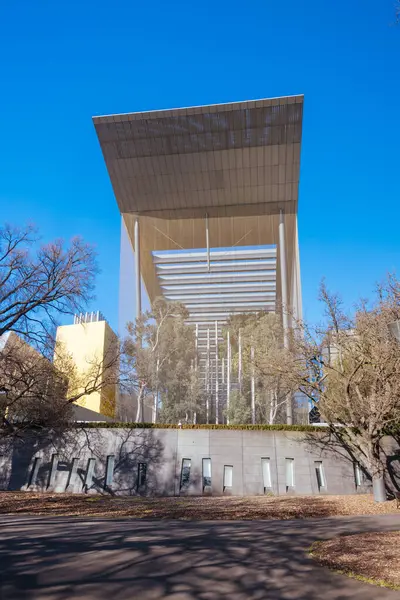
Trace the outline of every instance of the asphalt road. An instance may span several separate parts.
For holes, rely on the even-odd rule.
[[[295,600],[372,600],[400,599],[400,593],[365,584],[331,572],[316,565],[306,553],[313,541],[353,532],[400,529],[400,516],[350,517],[296,521],[203,522],[116,520],[1,516],[0,521],[0,600],[37,599],[43,600],[90,599],[118,600],[123,599],[213,600],[276,599]]]

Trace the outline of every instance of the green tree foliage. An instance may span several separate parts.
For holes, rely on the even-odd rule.
[[[183,304],[167,302],[164,298],[157,298],[153,304],[151,310],[146,312],[134,323],[128,324],[128,337],[125,343],[125,371],[124,386],[137,395],[138,405],[136,421],[143,421],[143,402],[149,397],[157,399],[156,404],[161,406],[159,417],[163,422],[169,423],[181,420],[193,422],[200,407],[200,387],[195,369],[196,359],[195,336],[193,328],[187,325],[185,321],[189,315]]]
[[[233,377],[238,389],[231,397],[232,406],[226,414],[238,423],[238,419],[247,419],[240,422],[245,423],[252,418],[251,406],[252,402],[251,381],[254,377],[254,389],[255,423],[271,423],[284,422],[286,417],[286,403],[292,400],[293,391],[292,382],[282,374],[270,369],[270,357],[274,358],[274,362],[284,359],[285,353],[283,346],[283,333],[281,320],[277,314],[266,312],[262,312],[255,314],[243,314],[231,316],[227,324],[227,330],[229,330],[232,347],[232,363]],[[226,353],[226,346],[221,350]]]
[[[238,390],[234,390],[232,393],[231,391],[229,408],[227,408],[225,413],[229,424],[236,425],[241,425],[247,424],[251,422],[251,411],[249,399],[246,394],[242,393]]]

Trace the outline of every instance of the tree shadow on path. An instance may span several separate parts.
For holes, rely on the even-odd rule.
[[[89,521],[67,518],[3,518],[0,557],[2,569],[1,600],[19,599],[64,600],[71,598],[115,600],[137,598],[142,600],[164,598],[171,600],[283,599],[288,600],[358,600],[399,598],[399,593],[370,586],[330,572],[319,566],[308,556],[308,549],[315,540],[362,531],[400,529],[400,518],[395,516],[381,516],[299,521],[197,522],[115,520],[96,519]]]

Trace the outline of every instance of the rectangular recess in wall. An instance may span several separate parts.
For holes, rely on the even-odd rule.
[[[189,487],[190,481],[190,479],[191,459],[184,459],[186,458],[182,459],[181,475],[180,484],[180,490],[185,490]]]
[[[285,461],[285,471],[286,491],[288,491],[294,489],[295,485],[294,476],[294,459],[292,458],[286,458]]]
[[[58,454],[53,454],[52,456],[49,475],[47,487],[49,488],[53,488],[55,483],[55,481],[58,465],[59,458]]]
[[[113,482],[113,478],[115,461],[115,456],[113,455],[108,455],[106,461],[105,482],[105,487],[109,487],[111,486]]]
[[[326,488],[326,483],[323,465],[322,461],[314,461],[314,465],[316,474],[317,484],[320,491],[321,487],[322,489]]]
[[[231,491],[233,482],[233,466],[231,465],[224,465],[223,486],[223,490],[226,491]]]
[[[89,458],[88,461],[87,466],[84,483],[84,486],[86,490],[90,488],[92,484],[93,480],[94,470],[96,459],[94,458]]]
[[[79,459],[80,458],[76,457],[72,459],[71,469],[68,478],[66,486],[66,491],[70,486],[74,486],[74,485],[76,481],[77,470],[78,470]]]
[[[28,487],[34,486],[37,482],[37,478],[42,459],[41,457],[35,457],[34,460],[29,480]]]
[[[137,490],[142,489],[146,486],[147,472],[147,464],[145,463],[140,462],[139,464],[138,462],[137,484]]]
[[[211,467],[211,459],[209,458],[203,458],[202,461],[202,471],[203,487],[203,491],[206,489],[211,489],[212,482]]]
[[[262,475],[264,494],[272,489],[271,475],[270,462],[270,458],[268,457],[263,457],[265,458],[261,458],[261,465]]]

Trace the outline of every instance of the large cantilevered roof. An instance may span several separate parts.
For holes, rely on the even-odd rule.
[[[224,324],[230,315],[279,310],[282,302],[299,309],[300,280],[298,266],[297,213],[303,106],[303,95],[226,104],[95,117],[93,120],[125,228],[137,257],[137,290],[143,282],[151,302],[158,296],[185,304],[188,311],[188,322],[195,326],[200,368],[207,390],[215,389],[216,417],[218,422],[218,397],[223,400],[224,380],[224,357],[220,362],[218,351]],[[287,267],[282,268],[284,254]]]
[[[121,213],[143,214],[167,218],[180,218],[202,216],[206,208],[210,216],[235,215],[235,207],[247,209],[247,214],[274,214],[283,206],[288,213],[297,213],[297,208],[302,122],[303,95],[279,98],[178,109],[93,117],[94,123]]]

